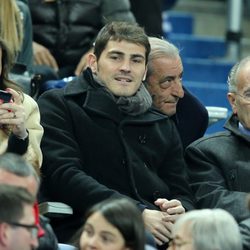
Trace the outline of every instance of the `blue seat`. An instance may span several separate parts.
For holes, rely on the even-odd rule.
[[[184,86],[186,86],[192,93],[194,95],[207,107],[208,106],[212,106],[226,108],[228,111],[228,116],[231,112],[231,107],[227,99],[227,91],[228,91],[226,83],[215,83],[188,81],[184,81]],[[209,126],[207,130],[206,129],[206,134],[209,134],[223,130],[223,126],[226,120],[226,118],[219,120],[215,123]]]
[[[228,62],[219,60],[199,59],[188,58],[184,58],[183,61],[184,72],[183,79],[185,81],[190,81],[194,82],[194,81],[198,82],[211,83],[215,82],[218,83],[226,84],[228,75],[233,65],[233,62]]]
[[[182,34],[192,34],[193,32],[193,28],[194,18],[192,14],[186,12],[174,11],[165,11],[163,14],[163,29],[164,37],[168,38],[169,34],[173,33]]]
[[[225,39],[212,37],[201,36],[182,34],[169,34],[168,39],[171,42],[179,48],[181,57],[184,58],[202,58],[207,59],[212,58],[210,59],[217,58],[222,58],[226,56],[227,49],[227,45],[226,44]]]

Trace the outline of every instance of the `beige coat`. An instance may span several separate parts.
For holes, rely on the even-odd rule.
[[[24,95],[24,99],[23,103],[26,113],[26,127],[29,132],[29,144],[27,152],[24,156],[25,159],[32,164],[34,168],[38,171],[42,163],[42,153],[40,147],[41,137],[42,139],[43,133],[43,128],[40,124],[40,114],[38,106],[34,99],[29,96],[25,94]],[[6,151],[8,143],[8,136],[1,128],[0,131],[0,154],[4,153]]]

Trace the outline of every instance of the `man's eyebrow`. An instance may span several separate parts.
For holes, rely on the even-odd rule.
[[[120,55],[124,55],[124,53],[120,51],[112,50],[114,51],[110,51],[106,54],[110,55],[115,54]]]
[[[160,84],[163,83],[168,80],[173,80],[177,77],[175,76],[166,76],[159,81]]]
[[[133,58],[138,57],[144,59],[145,59],[145,56],[144,56],[140,54],[132,54],[131,57]]]
[[[106,54],[110,55],[115,54],[120,55],[124,55],[124,52],[116,50],[112,50],[114,51],[110,51]],[[145,59],[145,56],[144,56],[140,54],[133,54],[129,56],[132,58],[139,57],[143,59]]]

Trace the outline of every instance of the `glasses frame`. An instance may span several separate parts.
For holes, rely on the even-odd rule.
[[[38,233],[39,229],[37,225],[33,224],[32,225],[24,224],[16,222],[5,222],[8,224],[15,227],[21,227],[26,229],[30,232],[33,239],[36,238],[38,238]]]

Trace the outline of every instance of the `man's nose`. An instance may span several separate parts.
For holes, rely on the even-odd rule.
[[[177,80],[173,85],[172,87],[173,89],[173,94],[178,97],[181,98],[185,97],[184,96],[184,91],[182,86],[182,82],[181,80]]]
[[[128,60],[123,60],[121,64],[121,68],[120,66],[121,70],[128,72],[129,70],[130,72],[130,66],[131,68],[130,61]]]

